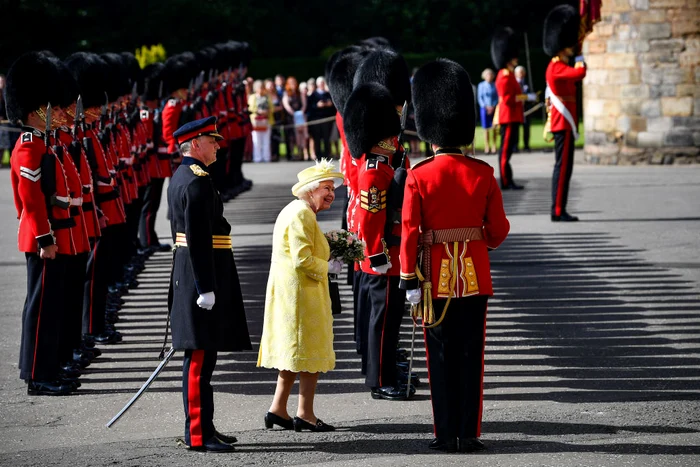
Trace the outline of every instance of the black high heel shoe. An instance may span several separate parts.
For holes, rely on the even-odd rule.
[[[336,427],[329,425],[318,419],[315,425],[307,421],[295,416],[293,420],[293,425],[295,432],[301,432],[304,428],[313,432],[325,432],[334,431]]]
[[[285,429],[290,430],[294,428],[293,419],[286,419],[279,416],[270,412],[267,412],[264,417],[264,424],[267,429],[271,429],[275,424]]]

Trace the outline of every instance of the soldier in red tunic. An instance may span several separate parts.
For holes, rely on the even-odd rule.
[[[35,51],[20,56],[8,71],[6,93],[8,119],[23,126],[23,132],[14,148],[11,159],[11,182],[19,221],[18,240],[19,250],[25,253],[27,264],[27,297],[22,315],[22,332],[20,352],[20,377],[27,382],[29,395],[68,395],[75,387],[69,382],[61,380],[59,345],[62,333],[61,325],[64,311],[65,273],[69,257],[75,255],[76,249],[71,229],[76,224],[70,213],[71,198],[63,167],[47,145],[53,142],[46,134],[47,103],[60,100],[60,74],[47,56]]]
[[[514,74],[514,69],[518,63],[518,44],[513,31],[509,28],[500,28],[494,34],[491,44],[491,53],[493,62],[498,71],[495,83],[499,99],[494,118],[494,125],[498,124],[500,128],[501,144],[499,151],[499,163],[501,188],[518,190],[524,187],[514,182],[510,160],[513,152],[518,144],[519,126],[523,123],[524,115],[523,102],[536,100],[536,94],[523,94]]]
[[[462,148],[472,144],[475,127],[474,97],[469,76],[458,63],[442,59],[422,66],[414,76],[412,90],[417,130],[420,138],[432,146],[435,156],[418,163],[410,170],[406,182],[402,212],[401,269],[401,288],[406,290],[408,301],[417,306],[423,297],[425,337],[433,412],[435,438],[428,447],[437,450],[471,452],[485,448],[480,440],[482,411],[483,369],[487,299],[493,294],[488,251],[499,246],[509,233],[509,224],[504,211],[501,193],[495,178],[493,168],[484,162],[464,155]],[[422,255],[422,265],[419,259],[419,248]],[[424,280],[421,292],[420,280]]]
[[[548,122],[549,129],[554,134],[555,148],[555,162],[552,180],[552,195],[551,218],[553,222],[564,221],[562,222],[578,221],[578,217],[569,214],[566,210],[570,182],[574,161],[574,144],[578,136],[578,116],[576,102],[576,84],[586,76],[586,67],[582,57],[577,57],[574,66],[569,66],[578,38],[580,18],[575,8],[568,5],[560,5],[551,10],[544,23],[543,41],[544,51],[552,58],[546,70]]]

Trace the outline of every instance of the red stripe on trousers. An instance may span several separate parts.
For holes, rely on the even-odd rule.
[[[429,389],[431,396],[432,400],[432,378],[430,372],[430,364],[429,351],[427,341],[427,329],[423,328],[424,343],[426,354],[426,368],[428,373],[428,377]],[[431,410],[433,414],[433,428],[434,436],[437,437],[437,434],[435,422],[435,414],[433,405],[431,402]],[[412,318],[415,324],[416,318]]]
[[[205,353],[203,350],[193,350],[190,362],[188,377],[188,409],[190,420],[189,431],[190,429],[190,446],[203,446],[201,411],[201,398],[200,383],[204,357]]]
[[[147,238],[146,239],[147,246],[152,246],[150,232],[151,234],[151,228],[150,223],[151,214],[150,210],[149,211],[146,215],[146,234]],[[149,208],[150,209],[150,205]]]
[[[35,338],[34,353],[33,357],[32,370],[32,379],[36,378],[35,377],[36,362],[38,350],[39,338],[40,325],[41,315],[43,308],[44,286],[44,281],[46,270],[46,261],[48,260],[43,260],[44,262],[42,270],[41,289],[41,294],[39,308],[39,315],[37,321],[37,326]]]
[[[564,186],[564,181],[568,168],[568,156],[570,140],[570,131],[567,130],[564,135],[564,142],[561,161],[555,206],[555,215],[560,216],[562,213],[562,202]]]
[[[483,338],[482,357],[481,362],[480,383],[479,406],[479,410],[477,424],[476,436],[477,438],[481,436],[481,431],[483,408],[483,388],[484,370],[485,350],[486,328],[486,324],[487,310],[488,304],[486,307],[484,319]]]
[[[387,284],[385,300],[385,313],[383,321],[382,332],[380,340],[380,345],[379,368],[379,383],[380,387],[384,386],[382,379],[383,356],[384,336],[389,304],[389,290],[390,282],[387,278]],[[395,381],[392,385],[396,384]]]
[[[500,163],[501,167],[501,185],[506,186],[510,184],[510,181],[506,177],[507,155],[510,142],[511,130],[511,125],[506,123],[505,133],[503,139],[501,157]]]

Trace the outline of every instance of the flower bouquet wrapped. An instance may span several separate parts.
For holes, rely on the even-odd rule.
[[[350,263],[356,261],[362,261],[365,257],[365,249],[366,245],[364,241],[359,240],[356,234],[343,229],[327,231],[325,235],[330,247],[330,259],[335,259],[344,263]]]
[[[365,242],[358,239],[357,235],[343,229],[327,231],[325,235],[330,247],[330,259],[334,259],[343,263],[351,263],[355,261],[362,261],[365,257]],[[336,276],[329,274],[329,292],[331,297],[332,313],[338,315],[341,311],[341,303],[338,283],[330,280]]]

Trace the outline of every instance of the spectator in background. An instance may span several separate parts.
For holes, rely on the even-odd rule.
[[[495,74],[492,69],[488,68],[483,71],[481,76],[483,81],[478,84],[477,91],[477,98],[480,109],[480,113],[481,125],[484,131],[484,154],[496,154],[498,149],[495,131],[493,127],[493,119],[496,106],[498,103],[498,96],[495,84]]]
[[[306,117],[307,124],[318,118],[315,111],[315,104],[310,103],[316,90],[316,81],[313,77],[306,80],[306,90],[307,102],[305,118]],[[307,126],[307,137],[305,146],[309,154],[311,159],[316,160],[316,150],[315,141],[317,137],[314,126]]]
[[[0,74],[0,167],[9,165],[10,155],[14,145],[12,139],[12,132],[10,129],[11,125],[3,122],[7,120],[6,107],[4,97],[5,79],[4,75]]]
[[[275,77],[274,83],[276,92],[279,100],[281,101],[284,94],[285,77],[281,74],[277,74]]]
[[[307,130],[305,117],[307,97],[305,93],[301,93],[297,79],[293,76],[289,76],[286,81],[285,86],[285,91],[282,99],[282,103],[286,114],[286,124],[294,124],[294,131],[289,131],[289,138],[286,137],[288,158],[292,160],[309,160],[309,154],[305,147],[305,141],[307,137]],[[294,156],[294,148],[296,148],[297,156]]]
[[[335,116],[336,110],[326,86],[325,77],[319,76],[316,80],[316,91],[310,96],[308,106],[310,115],[313,109],[313,118],[308,121],[318,120],[323,122],[314,124],[308,128],[313,137],[312,142],[314,152],[317,157],[325,158],[329,158],[331,154],[330,145],[330,139],[332,130],[335,123],[333,120],[325,122],[321,121]]]
[[[516,80],[520,86],[523,94],[529,94],[531,91],[525,79],[526,71],[523,66],[517,66],[514,70]],[[523,128],[523,150],[526,152],[530,152],[529,142],[530,138],[530,125],[529,116],[524,116],[522,128]],[[524,104],[524,112],[527,112],[533,105],[533,103],[527,100]],[[517,151],[516,147],[515,151]]]
[[[263,80],[255,80],[253,84],[253,93],[249,95],[248,102],[249,109],[253,125],[253,162],[269,162],[271,158],[270,142],[272,113],[271,110],[271,103],[263,84]]]
[[[280,154],[279,150],[281,141],[281,125],[283,124],[284,110],[282,106],[281,97],[278,97],[277,91],[274,82],[269,79],[264,80],[264,85],[271,107],[271,132],[270,137],[271,159],[273,161],[278,161]]]

